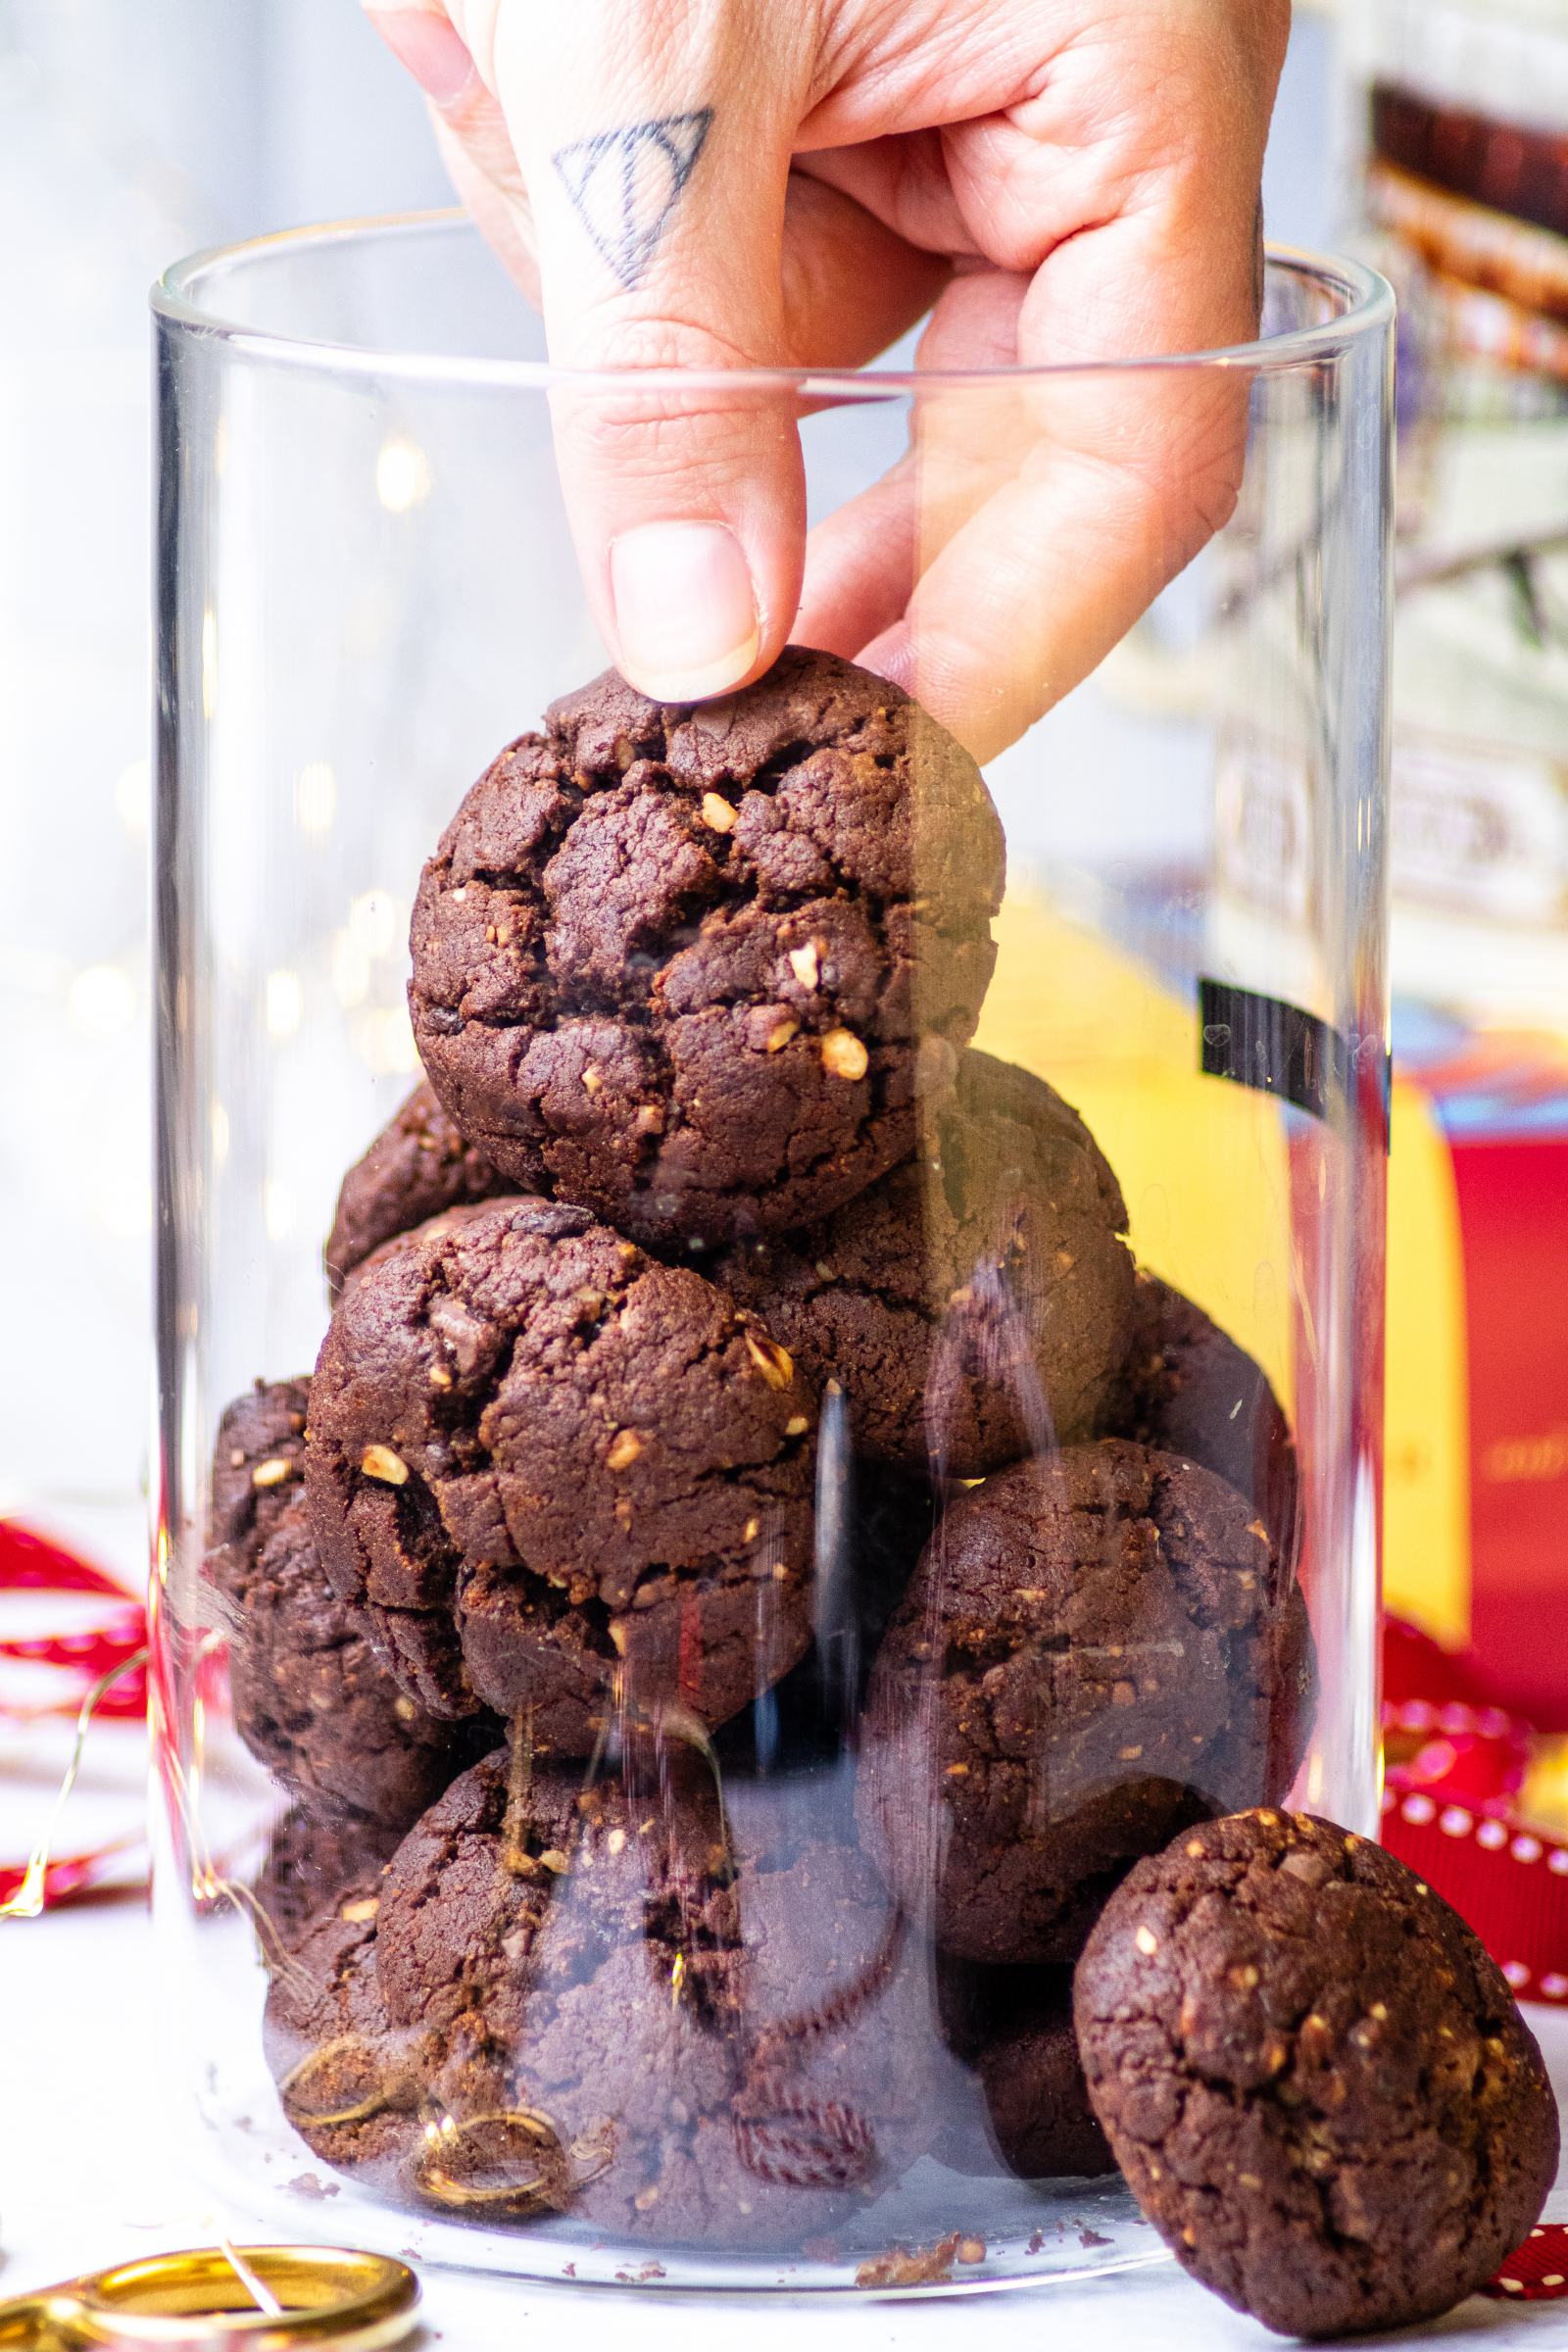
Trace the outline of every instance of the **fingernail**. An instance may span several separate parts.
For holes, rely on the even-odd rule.
[[[449,107],[462,95],[475,75],[472,59],[463,39],[446,18],[420,7],[407,6],[370,10],[371,21],[383,40],[428,97],[437,107]]]
[[[644,524],[617,537],[611,546],[611,578],[621,667],[628,680],[653,699],[670,702],[698,700],[733,689],[755,663],[760,637],[756,599],[748,564],[738,541],[727,527],[704,521]]]

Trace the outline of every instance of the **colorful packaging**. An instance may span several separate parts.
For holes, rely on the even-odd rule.
[[[1557,1632],[1568,1588],[1568,1035],[1479,1030],[1404,1004],[1397,1010],[1390,1205],[1385,1584],[1389,1609],[1473,1653],[1490,1696],[1547,1730],[1568,1730],[1568,1648]]]

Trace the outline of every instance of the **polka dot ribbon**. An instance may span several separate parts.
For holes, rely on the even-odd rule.
[[[1500,2301],[1552,2301],[1568,2295],[1568,2225],[1543,2224],[1534,2229],[1525,2243],[1505,2262],[1496,2277],[1481,2291]]]
[[[1388,1621],[1384,1641],[1384,1727],[1386,1761],[1383,1842],[1451,1903],[1480,1935],[1521,1999],[1568,2003],[1568,1846],[1521,1815],[1519,1800],[1538,1741],[1533,1726],[1490,1702],[1469,1662],[1399,1620]]]
[[[1519,1997],[1560,2004],[1568,2001],[1568,1847],[1521,1816],[1520,1799],[1538,1743],[1533,1726],[1490,1702],[1472,1662],[1398,1620],[1388,1620],[1384,1634],[1385,1844],[1447,1899],[1475,1927]],[[1568,2298],[1568,2225],[1541,2224],[1484,2291],[1499,2301],[1534,2302]]]

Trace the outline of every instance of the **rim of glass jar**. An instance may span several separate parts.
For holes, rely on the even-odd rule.
[[[201,250],[171,265],[150,290],[156,316],[184,331],[229,344],[248,355],[304,370],[458,386],[538,390],[565,384],[635,390],[735,390],[738,385],[837,402],[1014,382],[1218,368],[1277,372],[1342,356],[1350,345],[1386,330],[1396,311],[1393,289],[1376,270],[1350,258],[1271,242],[1265,248],[1268,268],[1327,288],[1345,304],[1336,317],[1284,333],[1200,352],[966,369],[853,368],[573,368],[543,361],[416,352],[324,339],[249,325],[204,298],[205,283],[224,267],[277,253],[366,240],[475,231],[460,207],[316,223]]]

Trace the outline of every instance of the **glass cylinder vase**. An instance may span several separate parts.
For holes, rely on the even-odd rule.
[[[568,376],[468,226],[445,216],[299,233],[194,259],[155,292],[159,370],[157,1908],[175,2048],[221,2194],[275,2237],[333,2237],[534,2278],[766,2287],[1002,2285],[1154,2260],[1085,2099],[1070,2029],[1070,1965],[1100,1906],[1135,1859],[1210,1814],[1286,1801],[1374,1830],[1387,1009],[1384,818],[1390,297],[1356,267],[1276,253],[1255,345],[1117,367]],[[574,559],[557,451],[698,412],[771,466],[799,444],[809,537],[801,647],[721,704],[650,704],[606,669]],[[1143,709],[1134,621],[1152,598],[1159,631],[1223,647],[1224,693]]]

